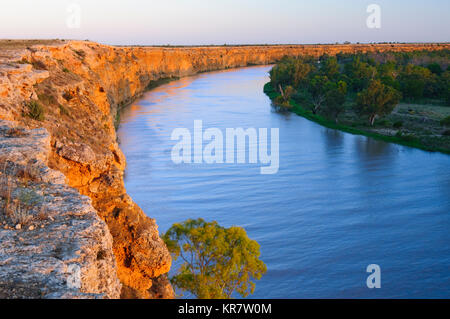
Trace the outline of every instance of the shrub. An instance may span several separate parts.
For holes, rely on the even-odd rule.
[[[427,66],[427,68],[433,73],[439,75],[441,75],[442,71],[442,70],[441,66],[437,63],[432,63]]]
[[[47,68],[45,64],[43,62],[39,61],[34,61],[30,64],[32,64],[34,69],[39,70],[47,70]]]
[[[13,213],[11,217],[11,219],[14,224],[18,224],[22,226],[26,226],[26,225],[30,224],[33,219],[33,215],[30,214],[27,208],[22,206],[19,202],[17,202],[12,205],[13,207]]]
[[[418,140],[417,137],[411,134],[406,134],[402,136],[402,139],[407,142],[416,142]]]
[[[62,95],[65,100],[69,102],[71,100],[74,98],[73,94],[71,92],[67,91],[66,93],[65,91],[63,95]]]
[[[447,117],[441,120],[441,122],[440,122],[442,126],[450,126],[450,116],[447,116]]]
[[[390,127],[392,124],[389,120],[385,119],[381,119],[377,121],[376,120],[375,125],[386,127]]]
[[[45,119],[45,111],[41,104],[36,101],[31,101],[27,103],[27,108],[28,106],[29,111],[27,114],[29,117],[35,120],[42,121]]]
[[[69,111],[63,106],[64,105],[58,104],[59,109],[61,114],[68,115],[69,115]]]
[[[287,108],[291,108],[292,107],[289,101],[285,101],[285,99],[280,95],[275,98],[274,101],[273,101],[276,106]]]
[[[401,131],[398,131],[396,135],[396,137],[401,138],[403,141],[408,142],[417,142],[418,140],[418,139],[415,135],[411,134],[407,134]]]
[[[5,134],[5,136],[10,137],[22,137],[27,136],[27,134],[23,129],[15,128],[10,128]]]
[[[86,53],[82,50],[74,50],[75,53],[82,59],[84,59],[86,55]]]
[[[32,64],[30,62],[24,59],[21,60],[17,61],[16,62],[16,63],[21,64]]]
[[[47,105],[51,105],[55,103],[56,101],[56,100],[53,95],[45,94],[40,94],[39,93],[38,98],[43,104]]]
[[[393,126],[395,128],[401,128],[403,125],[403,121],[398,121],[394,123]]]

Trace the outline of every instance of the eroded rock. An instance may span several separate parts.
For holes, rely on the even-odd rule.
[[[117,275],[117,269],[112,247],[112,237],[107,226],[92,206],[90,199],[64,184],[64,176],[59,172],[44,167],[51,151],[49,135],[45,129],[32,130],[28,131],[21,129],[23,134],[10,136],[7,132],[11,129],[17,128],[17,124],[0,121],[0,167],[5,168],[0,175],[0,195],[2,199],[0,205],[0,221],[11,226],[0,230],[0,298],[120,298],[121,285]],[[22,218],[22,222],[12,226],[17,222],[16,218]],[[24,169],[16,169],[8,162]],[[24,175],[23,171],[36,172]]]

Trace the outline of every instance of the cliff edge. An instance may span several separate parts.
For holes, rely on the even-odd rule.
[[[0,120],[0,161],[2,169],[0,175],[0,186],[1,206],[4,210],[0,217],[0,298],[120,298],[121,285],[117,275],[116,263],[112,248],[113,240],[106,224],[100,219],[89,198],[81,195],[76,190],[65,185],[65,178],[63,174],[48,167],[48,161],[51,150],[49,134],[45,128],[30,130],[22,128],[15,123]]]
[[[27,154],[22,156],[8,157],[9,151],[0,153],[0,169],[3,175],[1,215],[4,228],[0,233],[0,297],[60,298],[64,297],[127,298],[173,298],[174,294],[166,275],[171,266],[171,257],[158,232],[156,222],[145,214],[126,193],[122,176],[127,163],[118,145],[115,130],[118,110],[127,105],[161,79],[181,77],[209,71],[254,65],[272,64],[284,56],[335,54],[341,52],[438,50],[450,48],[449,44],[343,45],[204,47],[115,47],[84,41],[58,41],[42,45],[24,41],[17,45],[0,41],[0,147],[6,150],[14,147],[16,154]],[[17,190],[28,189],[33,185],[40,200],[27,208]],[[16,215],[24,209],[33,216],[24,229]],[[80,287],[73,283],[74,268],[81,281]],[[24,182],[24,173],[31,167],[35,175],[27,173]],[[29,292],[25,292],[24,286],[35,287]],[[10,169],[16,165],[27,169]],[[41,216],[40,210],[48,212]]]

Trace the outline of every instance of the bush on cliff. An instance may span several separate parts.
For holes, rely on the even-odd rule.
[[[38,121],[42,121],[45,120],[45,111],[41,104],[36,101],[31,101],[26,104],[26,105],[29,111],[28,111],[27,115],[31,118]]]
[[[175,259],[181,257],[184,262],[175,276],[171,278],[171,282],[182,291],[188,291],[200,299],[230,299],[235,291],[245,298],[253,293],[255,285],[253,279],[259,280],[266,271],[266,265],[259,259],[260,253],[260,246],[256,241],[249,239],[244,229],[240,227],[223,228],[215,222],[208,223],[201,219],[196,220],[188,220],[180,224],[174,224],[166,233],[163,238]]]

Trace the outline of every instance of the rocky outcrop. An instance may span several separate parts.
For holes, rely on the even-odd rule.
[[[197,47],[113,47],[85,41],[72,41],[27,47],[2,49],[0,56],[0,119],[13,120],[30,129],[45,128],[49,134],[50,149],[46,156],[49,169],[63,173],[67,185],[55,184],[69,194],[76,196],[71,187],[90,199],[92,207],[86,201],[86,197],[80,196],[76,211],[92,222],[90,229],[86,223],[81,233],[99,239],[101,223],[92,216],[94,212],[106,223],[108,231],[104,232],[106,244],[110,233],[113,239],[112,249],[117,265],[117,275],[122,285],[121,298],[173,298],[173,291],[165,275],[171,267],[170,255],[159,235],[156,223],[143,212],[126,193],[123,181],[123,174],[126,162],[117,142],[114,124],[117,120],[117,111],[132,101],[161,79],[187,76],[202,72],[260,64],[274,63],[285,55],[306,55],[334,54],[342,52],[437,50],[450,47],[448,44],[436,44],[285,46]],[[30,242],[37,247],[43,244],[49,229],[45,228],[39,232],[44,237],[30,237]],[[63,206],[55,206],[51,209],[61,209],[60,217],[67,221],[68,232],[75,230],[69,222],[71,213],[65,213]],[[79,293],[102,294],[109,297],[115,297],[114,293],[101,292],[99,288],[91,287]],[[32,281],[38,270],[32,267],[27,270],[25,265],[22,270],[28,273],[22,282]],[[59,295],[50,291],[43,291],[44,296],[71,296],[63,291]],[[80,259],[81,272],[93,267],[94,263],[82,264]],[[74,261],[75,255],[68,251],[68,267]],[[37,287],[45,284],[40,276],[35,282]],[[104,276],[99,274],[99,282],[106,285]],[[4,242],[13,245],[13,239],[4,238]],[[56,243],[58,238],[49,237],[48,241]],[[68,238],[68,234],[56,233],[62,238]],[[80,254],[90,261],[88,252]],[[114,275],[110,274],[110,283],[115,283]],[[111,291],[116,291],[118,286],[111,284]],[[15,253],[5,249],[5,256]],[[73,217],[73,221],[78,223],[80,217]],[[22,262],[29,256],[24,252]],[[20,236],[11,232],[9,236]],[[9,282],[9,287],[15,283]],[[20,281],[17,286],[20,291]]]
[[[65,185],[65,178],[63,174],[48,167],[47,162],[51,151],[49,134],[46,129],[25,130],[10,122],[0,121],[0,194],[2,198],[0,220],[0,299],[7,298],[120,298],[121,285],[117,275],[116,263],[112,247],[113,241],[106,224],[101,220],[88,197],[80,195],[78,191]]]

